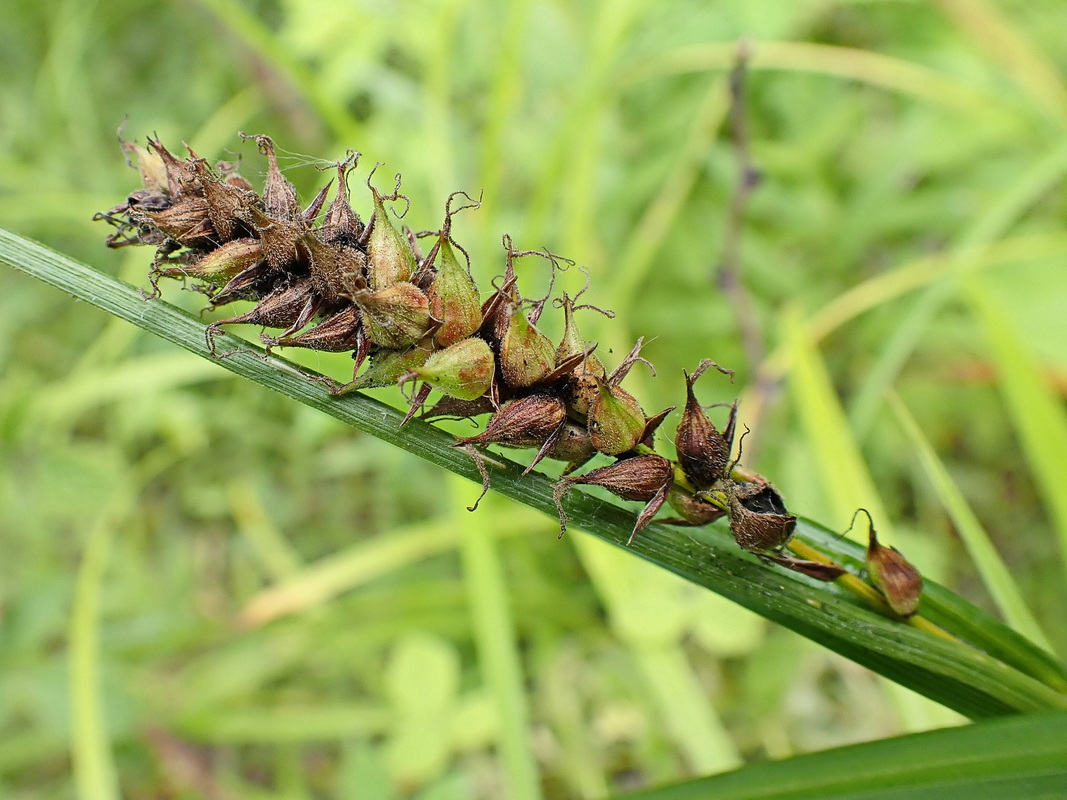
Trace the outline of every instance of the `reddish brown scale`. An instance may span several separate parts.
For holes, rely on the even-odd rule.
[[[561,527],[560,537],[565,533],[567,517],[562,505],[563,498],[575,485],[593,485],[602,487],[624,500],[645,501],[646,505],[639,515],[626,545],[631,544],[634,538],[651,520],[664,503],[673,484],[673,468],[667,459],[654,454],[636,456],[618,461],[611,465],[595,469],[582,476],[570,476],[563,478],[555,484],[554,497],[560,517]]]
[[[727,425],[721,434],[695,398],[694,383],[711,366],[722,369],[709,360],[703,360],[692,375],[686,374],[687,401],[676,432],[675,443],[679,463],[688,481],[698,491],[707,489],[726,476],[733,444],[737,412],[737,404],[732,405]]]

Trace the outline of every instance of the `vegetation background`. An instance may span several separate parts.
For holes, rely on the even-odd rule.
[[[264,164],[237,131],[270,133],[287,152],[282,164],[307,198],[326,179],[318,170],[354,147],[366,154],[353,193],[369,207],[361,179],[376,160],[403,174],[413,228],[437,228],[451,190],[483,191],[484,206],[455,220],[481,286],[502,269],[501,234],[572,257],[590,271],[589,301],[615,310],[616,320],[587,316],[588,334],[617,357],[642,335],[659,376],[636,379],[646,410],[682,402],[681,372],[708,356],[737,370],[737,387],[705,378],[702,398],[730,402],[738,391],[756,436],[746,440],[746,462],[775,481],[795,511],[843,530],[857,504],[873,508],[881,529],[930,575],[985,607],[1002,609],[975,526],[987,532],[1054,649],[1067,650],[1063,610],[1067,532],[1062,394],[1067,386],[1067,298],[1063,289],[1067,98],[1067,6],[1051,0],[608,2],[172,2],[6,1],[0,11],[0,224],[143,286],[149,250],[108,251],[92,214],[116,204],[137,182],[120,157],[114,128],[139,141],[152,131],[212,158],[241,159],[254,181]],[[473,487],[5,269],[0,307],[0,796],[20,798],[123,797],[600,797],[741,764],[962,721],[786,631],[577,532],[558,543],[555,522],[495,498],[468,515]],[[747,113],[752,160],[762,174],[744,219],[742,274],[765,356],[754,364],[738,331],[738,300],[715,285],[737,170],[726,78],[742,36],[752,44]],[[342,378],[347,359],[296,353],[292,357]],[[204,298],[171,285],[166,299],[197,311]],[[573,292],[585,279],[574,269],[560,279]],[[532,292],[545,275],[524,266]]]

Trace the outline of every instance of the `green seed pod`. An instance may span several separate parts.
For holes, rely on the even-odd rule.
[[[705,359],[691,376],[686,373],[687,401],[676,434],[675,442],[679,463],[686,477],[697,490],[708,489],[724,476],[729,465],[737,413],[737,403],[732,407],[727,425],[722,433],[718,431],[696,399],[693,387],[695,382],[713,362]]]
[[[623,499],[648,502],[640,514],[626,545],[629,545],[638,532],[643,529],[662,506],[673,484],[673,467],[667,459],[655,454],[647,454],[621,460],[611,465],[595,469],[585,475],[565,477],[555,484],[554,497],[561,520],[561,537],[566,529],[566,515],[562,507],[562,499],[569,490],[577,485],[595,485],[604,488]]]
[[[701,526],[712,523],[728,513],[718,506],[700,498],[676,486],[668,494],[667,501],[675,512],[679,515],[679,519],[665,519],[661,521],[669,524],[689,526]]]
[[[367,246],[369,256],[368,281],[371,290],[380,290],[401,282],[409,282],[414,274],[417,264],[415,255],[408,238],[395,227],[389,217],[384,205],[386,199],[394,200],[401,196],[397,194],[384,198],[367,180],[373,194],[374,209],[370,234]]]
[[[394,386],[402,379],[425,363],[431,353],[428,347],[420,345],[402,350],[383,351],[372,357],[369,368],[349,383],[332,390],[333,394],[340,395],[359,390]]]
[[[731,531],[738,544],[744,549],[754,553],[777,550],[787,544],[795,529],[796,517],[788,514],[780,495],[769,483],[759,484],[742,484],[730,481],[727,486],[727,492]]]
[[[604,365],[594,353],[589,353],[589,344],[583,337],[574,320],[574,300],[564,293],[562,301],[562,306],[564,313],[564,333],[560,343],[556,350],[556,365],[558,366],[569,358],[578,354],[587,354],[586,358],[574,370],[572,374],[575,378],[580,378],[586,374],[604,379],[607,375]]]
[[[562,474],[566,475],[580,467],[595,456],[597,451],[592,445],[592,441],[586,426],[567,420],[564,425],[558,439],[547,452],[545,457],[554,460],[566,462],[567,466]]]
[[[518,388],[533,386],[542,380],[553,371],[555,364],[555,348],[550,339],[532,324],[517,306],[512,309],[507,327],[500,344],[500,361],[503,380],[509,387]]]
[[[307,254],[313,283],[317,291],[331,304],[336,303],[344,299],[352,299],[366,287],[365,276],[367,265],[367,258],[360,250],[338,244],[333,244],[322,241],[315,233],[308,231],[299,236],[299,244]]]
[[[422,366],[414,370],[416,375],[434,388],[449,396],[463,400],[476,400],[489,390],[495,370],[495,359],[489,347],[482,339],[468,338],[433,353]]]
[[[477,286],[467,270],[460,263],[447,237],[441,236],[438,253],[439,263],[433,283],[427,292],[432,316],[443,323],[434,334],[434,341],[438,346],[446,347],[474,335],[482,323],[482,309]]]
[[[869,544],[866,555],[866,564],[872,584],[879,590],[895,613],[902,617],[908,617],[917,613],[923,586],[923,580],[919,572],[896,548],[883,546],[878,542],[875,528],[868,512],[869,524]]]
[[[263,263],[264,258],[261,243],[257,240],[249,238],[242,238],[230,241],[211,251],[192,264],[155,270],[155,274],[160,277],[188,277],[206,280],[229,280],[242,271]]]
[[[631,450],[643,440],[646,423],[646,419],[642,410],[636,399],[626,391],[597,378],[598,393],[590,405],[588,423],[593,445],[598,451],[607,455],[619,455]]]
[[[375,292],[365,291],[354,292],[352,298],[363,312],[368,338],[375,344],[389,349],[398,350],[409,346],[420,340],[430,327],[429,301],[425,294],[411,283],[401,282]]]

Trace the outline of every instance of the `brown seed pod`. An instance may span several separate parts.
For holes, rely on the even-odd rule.
[[[254,192],[246,191],[221,179],[213,173],[205,160],[199,157],[190,149],[190,164],[202,187],[207,207],[208,216],[220,242],[226,242],[239,237],[249,235],[248,227],[244,221],[247,217],[248,209],[259,202]]]
[[[130,207],[129,214],[130,221],[136,225],[146,225],[183,246],[193,248],[204,248],[218,245],[218,236],[211,222],[207,200],[200,196],[185,196],[168,207],[158,211],[145,210],[139,207]]]
[[[786,553],[767,553],[760,554],[760,558],[801,573],[821,581],[831,582],[847,573],[845,569],[836,564],[794,558]]]
[[[253,206],[242,211],[248,225],[261,241],[267,265],[274,271],[284,273],[294,272],[298,260],[303,260],[306,264],[307,256],[306,252],[302,253],[298,250],[298,242],[306,230],[306,224],[302,221],[291,222],[270,217],[260,208]]]
[[[538,453],[523,474],[529,473],[558,441],[564,429],[566,414],[562,400],[551,394],[534,394],[505,403],[491,419],[485,431],[474,436],[457,438],[461,444],[478,445],[498,444],[514,448],[539,448]]]
[[[326,213],[322,226],[321,233],[324,241],[333,244],[340,244],[353,248],[359,247],[359,243],[364,231],[363,221],[350,205],[347,181],[348,173],[357,166],[360,153],[350,150],[345,160],[337,163],[337,192]]]
[[[309,279],[305,277],[296,281],[291,285],[278,288],[268,294],[250,311],[227,319],[214,322],[207,327],[206,334],[209,350],[215,356],[215,338],[223,325],[238,324],[247,324],[286,329],[283,337],[305,326],[317,312],[322,300],[314,292]]]
[[[309,231],[299,235],[299,244],[308,256],[311,277],[316,289],[328,303],[335,304],[345,299],[351,300],[366,287],[367,257],[358,249],[322,241],[316,233]]]
[[[646,501],[646,505],[639,515],[626,545],[631,543],[638,532],[644,528],[663,504],[673,483],[673,468],[667,459],[654,454],[647,454],[624,459],[613,464],[595,469],[582,476],[567,476],[556,482],[554,489],[554,499],[560,516],[561,528],[560,537],[565,533],[567,517],[562,505],[562,498],[576,485],[593,485],[602,487],[625,500]]]
[[[318,324],[309,330],[294,336],[264,337],[263,341],[270,348],[278,346],[283,347],[296,347],[328,352],[341,352],[361,349],[361,342],[364,338],[362,327],[362,315],[357,306],[348,306],[324,319]]]
[[[243,140],[254,139],[260,152],[268,158],[268,169],[262,196],[262,205],[268,217],[289,222],[297,222],[304,219],[295,187],[282,174],[279,168],[273,140],[265,135],[247,135],[241,132],[239,135]]]
[[[726,485],[731,531],[740,547],[754,553],[763,553],[777,550],[784,546],[792,536],[796,523],[796,517],[789,514],[778,491],[770,483],[739,483],[730,480]]]
[[[861,511],[867,514],[869,523],[869,543],[866,555],[866,563],[871,582],[885,598],[894,613],[905,618],[917,613],[923,588],[923,579],[917,568],[906,559],[896,548],[883,546],[878,541],[873,520],[866,509],[859,509],[856,514]]]
[[[687,479],[697,491],[707,489],[724,477],[729,466],[734,436],[737,411],[736,401],[731,408],[728,422],[722,433],[718,431],[696,399],[693,387],[695,382],[708,368],[713,366],[727,374],[733,374],[708,360],[703,360],[691,376],[686,373],[687,401],[676,433],[675,442],[679,463]]]

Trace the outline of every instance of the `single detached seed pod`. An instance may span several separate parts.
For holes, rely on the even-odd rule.
[[[646,419],[642,410],[636,399],[626,391],[597,378],[598,394],[590,405],[588,423],[593,445],[598,451],[607,455],[619,455],[631,450],[643,440],[646,423]]]
[[[416,376],[434,388],[449,396],[463,400],[476,400],[489,390],[495,370],[495,359],[488,345],[482,339],[470,338],[453,344],[445,349],[432,353],[425,363],[413,371]]]
[[[363,291],[355,292],[352,298],[362,311],[368,337],[371,342],[385,348],[397,350],[410,346],[421,339],[430,327],[429,301],[425,294],[411,283],[399,282],[377,292]]]
[[[389,217],[384,205],[385,199],[394,200],[402,196],[395,192],[392,196],[384,197],[367,181],[372,192],[374,208],[369,239],[367,245],[369,258],[368,273],[368,282],[371,290],[380,290],[399,282],[410,282],[417,265],[416,257],[409,241],[393,224]]]
[[[754,553],[760,553],[777,550],[787,544],[795,529],[796,517],[788,514],[780,495],[769,483],[757,484],[743,484],[730,481],[726,486],[731,532],[740,547]]]
[[[868,512],[869,526],[869,543],[866,555],[866,563],[871,581],[886,599],[894,613],[902,617],[908,617],[917,613],[924,582],[918,569],[907,560],[896,548],[883,546],[878,542],[875,528]]]
[[[437,346],[446,347],[476,334],[482,322],[481,302],[476,284],[465,267],[458,260],[448,238],[442,234],[439,241],[437,274],[427,293],[430,301],[431,315],[442,323],[433,335]]]
[[[640,530],[644,528],[663,504],[673,483],[673,469],[670,462],[662,456],[647,454],[621,460],[611,465],[595,469],[585,475],[564,477],[554,486],[554,497],[560,517],[562,536],[566,529],[566,515],[562,505],[562,499],[570,489],[577,485],[594,485],[602,487],[625,500],[647,501],[627,542],[628,546]]]

